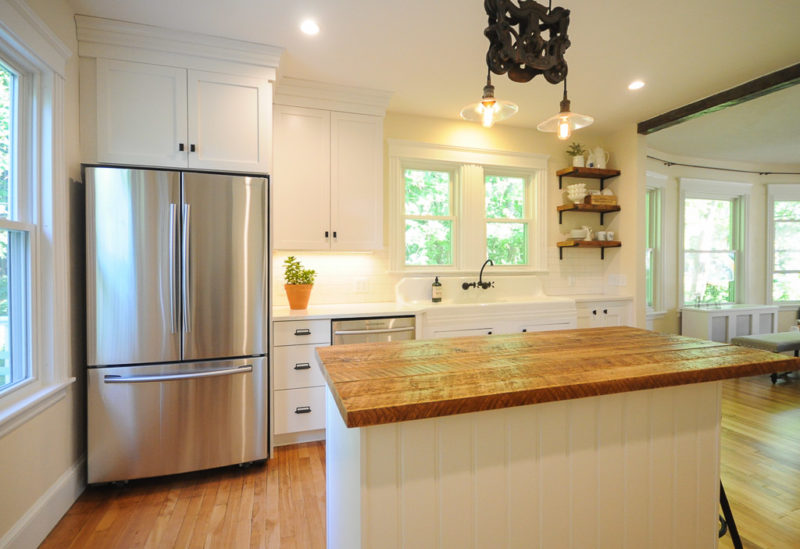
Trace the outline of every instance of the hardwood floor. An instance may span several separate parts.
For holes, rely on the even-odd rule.
[[[214,548],[267,547],[273,549],[325,547],[325,448],[323,442],[278,448],[269,464],[258,464],[246,469],[230,468],[153,480],[135,481],[124,487],[108,486],[89,488],[62,519],[40,547],[49,548],[205,547]],[[722,455],[722,479],[746,549],[795,549],[800,547],[800,378],[793,374],[773,387],[767,376],[728,381],[723,386]],[[726,535],[719,543],[720,548],[732,548],[730,537]]]
[[[325,447],[323,442],[276,448],[272,461],[245,468],[226,468],[159,479],[133,481],[126,486],[89,487],[57,525],[40,547],[53,549],[84,548],[176,547],[301,549],[325,547]]]

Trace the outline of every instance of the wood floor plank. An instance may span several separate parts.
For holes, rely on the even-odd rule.
[[[126,486],[90,486],[42,543],[43,548],[126,548],[135,543],[149,547],[243,547],[276,549],[325,547],[325,444],[319,442],[277,448],[271,461],[244,469],[228,468],[150,480],[132,481]],[[721,475],[745,549],[797,549],[800,545],[800,376],[793,374],[772,386],[768,375],[723,381],[721,465]],[[728,535],[719,540],[720,549],[733,548]]]

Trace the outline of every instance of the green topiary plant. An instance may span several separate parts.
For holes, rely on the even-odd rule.
[[[574,157],[575,156],[579,156],[584,154],[587,152],[582,145],[576,142],[572,142],[566,151],[567,155]]]
[[[293,256],[289,256],[284,260],[285,272],[285,283],[290,285],[313,284],[315,279],[316,274],[315,270],[309,269],[304,269],[300,261]]]

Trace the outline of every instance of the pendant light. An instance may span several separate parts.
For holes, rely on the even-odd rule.
[[[556,132],[559,139],[564,140],[568,139],[571,135],[573,131],[590,125],[595,121],[591,116],[575,113],[570,111],[570,102],[567,95],[567,81],[565,76],[564,81],[564,91],[563,98],[560,104],[560,112],[552,117],[540,123],[537,127],[538,130],[544,132]]]
[[[492,127],[495,122],[501,120],[511,117],[518,111],[518,106],[514,103],[495,99],[494,94],[494,87],[491,83],[491,72],[487,70],[487,83],[483,90],[483,95],[481,101],[466,106],[460,111],[460,115],[464,120],[481,122],[484,127]]]

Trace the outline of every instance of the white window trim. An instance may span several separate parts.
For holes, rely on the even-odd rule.
[[[767,225],[766,229],[767,239],[766,291],[766,302],[770,304],[778,304],[782,310],[796,310],[800,304],[800,300],[786,301],[774,301],[773,295],[774,255],[775,251],[774,246],[774,201],[793,201],[800,200],[800,184],[767,184],[767,208],[766,221]]]
[[[657,195],[658,203],[654,206],[657,214],[656,227],[650,227],[658,232],[655,238],[658,245],[654,255],[656,269],[653,274],[653,308],[647,307],[647,316],[665,312],[665,280],[666,252],[664,242],[664,221],[666,217],[665,195],[667,184],[667,176],[656,172],[646,171],[646,191],[654,190],[658,191]],[[662,318],[654,316],[652,318]]]
[[[719,200],[738,200],[738,210],[733,214],[739,219],[733,229],[733,248],[738,251],[736,256],[735,289],[736,303],[746,303],[749,297],[745,294],[747,289],[746,278],[746,268],[748,264],[749,252],[745,235],[749,220],[749,202],[752,186],[748,183],[730,182],[714,180],[705,180],[690,178],[679,178],[679,222],[678,247],[678,299],[679,307],[687,306],[684,302],[684,230],[685,202],[686,198],[693,198]]]
[[[529,186],[529,264],[525,266],[496,266],[498,273],[526,273],[546,271],[547,171],[548,155],[471,148],[391,139],[387,139],[389,156],[390,212],[390,228],[389,235],[391,272],[410,274],[446,273],[452,275],[472,273],[484,262],[485,253],[473,244],[482,232],[485,242],[484,204],[463,190],[479,185],[483,188],[484,167],[489,173],[530,177]],[[432,266],[406,267],[405,262],[404,203],[405,199],[403,174],[406,167],[415,168],[424,166],[455,172],[457,188],[453,203],[459,229],[454,226],[453,267]],[[464,225],[463,220],[469,218],[471,222]]]
[[[30,116],[37,131],[24,137],[31,151],[20,168],[27,179],[33,182],[29,193],[30,219],[37,225],[31,233],[31,319],[32,379],[4,391],[0,396],[0,438],[62,398],[75,379],[69,375],[70,360],[68,286],[68,242],[66,176],[63,129],[64,111],[64,78],[67,59],[73,54],[22,0],[0,0],[0,51],[21,65],[33,87],[31,91],[36,100]]]

